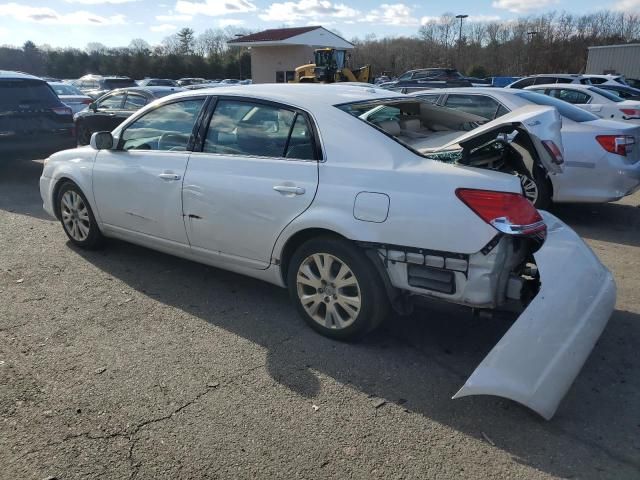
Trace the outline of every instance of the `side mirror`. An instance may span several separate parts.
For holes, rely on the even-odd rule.
[[[97,104],[95,102],[91,102],[93,103],[89,104],[89,109],[95,112],[97,111]]]
[[[111,132],[105,131],[99,132],[94,132],[91,137],[90,141],[90,145],[93,149],[98,150],[108,150],[113,148],[114,142]]]

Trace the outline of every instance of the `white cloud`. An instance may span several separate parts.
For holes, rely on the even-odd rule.
[[[502,21],[502,18],[498,15],[470,15],[468,19],[466,19],[466,21],[471,22],[481,23],[488,22],[493,22]]]
[[[272,3],[259,17],[265,21],[269,21],[289,23],[302,20],[330,18],[339,18],[343,19],[356,17],[360,12],[342,3],[334,3],[328,0],[300,0],[296,2],[292,1],[277,3]]]
[[[11,17],[16,20],[28,22],[33,22],[45,24],[66,25],[89,25],[96,26],[121,25],[126,23],[124,15],[115,15],[107,17],[100,16],[86,11],[78,11],[62,14],[48,7],[34,7],[12,3],[0,4],[0,17]]]
[[[640,0],[620,0],[614,4],[613,9],[617,11],[627,12],[636,11],[640,10]]]
[[[86,5],[92,5],[113,4],[121,4],[135,2],[141,0],[64,0],[68,3],[74,3]]]
[[[162,25],[158,25],[152,26],[151,25],[150,30],[154,32],[167,32],[177,30],[177,28],[175,25],[167,24],[160,24]]]
[[[257,10],[256,5],[248,0],[208,0],[200,1],[178,0],[175,6],[175,11],[188,15],[196,15],[198,14],[210,16],[220,16],[228,14],[234,14],[250,12]]]
[[[423,23],[427,22],[434,17],[423,17],[420,21],[417,17],[413,15],[412,9],[408,6],[402,3],[398,3],[396,4],[381,4],[378,8],[371,10],[369,14],[364,17],[361,21],[378,24],[394,25],[399,26],[416,26]]]
[[[245,22],[244,20],[240,19],[224,18],[226,19],[219,19],[218,22],[219,27],[223,28],[229,26],[239,26],[244,24]]]
[[[168,15],[156,15],[155,19],[160,22],[174,22],[189,21],[193,18],[191,15],[177,14],[173,14],[170,11]]]
[[[559,0],[494,0],[492,3],[492,7],[499,9],[504,9],[514,13],[523,13],[544,8],[553,4],[559,3]]]

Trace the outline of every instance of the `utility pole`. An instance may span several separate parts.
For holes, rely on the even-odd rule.
[[[457,62],[457,67],[459,70],[460,66],[460,57],[461,53],[462,37],[462,28],[463,20],[469,16],[466,14],[460,14],[455,16],[455,18],[460,20],[459,35],[458,43]]]
[[[528,31],[527,34],[529,39],[529,43],[527,51],[528,55],[527,62],[527,70],[528,70],[527,74],[531,74],[536,72],[531,72],[531,51],[534,37],[540,33],[537,31]]]

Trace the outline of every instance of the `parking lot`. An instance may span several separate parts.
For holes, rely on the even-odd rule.
[[[549,423],[518,404],[494,397],[450,398],[509,326],[509,318],[477,318],[464,308],[436,305],[407,317],[392,317],[385,327],[358,344],[343,344],[322,337],[305,326],[289,302],[286,291],[258,281],[116,241],[96,253],[72,248],[59,224],[42,211],[37,182],[43,165],[38,161],[3,159],[0,166],[0,416],[1,479],[142,478],[525,478],[631,479],[640,477],[640,275],[640,192],[612,205],[564,205],[553,212],[577,230],[612,271],[618,284],[618,302],[612,319],[554,418]]]

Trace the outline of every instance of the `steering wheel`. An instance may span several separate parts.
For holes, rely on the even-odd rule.
[[[188,142],[188,137],[183,134],[172,132],[167,132],[162,134],[158,141],[158,150],[170,150],[184,146],[185,148]]]

